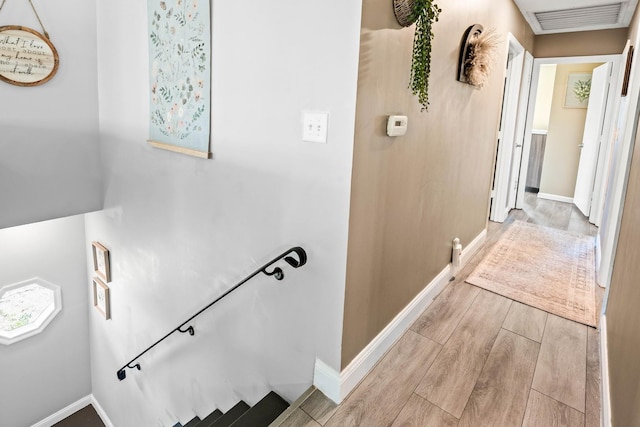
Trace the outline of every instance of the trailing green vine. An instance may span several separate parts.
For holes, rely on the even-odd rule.
[[[438,21],[441,10],[432,0],[414,0],[412,20],[415,20],[416,26],[413,45],[410,85],[409,87],[418,98],[419,103],[422,105],[422,111],[427,110],[429,105],[428,93],[429,89],[429,77],[431,69],[431,61],[432,41],[434,34],[432,29],[433,23]]]

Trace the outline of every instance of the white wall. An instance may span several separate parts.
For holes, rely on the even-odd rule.
[[[540,67],[539,79],[534,112],[533,125],[533,130],[548,130],[554,91],[554,86],[557,64],[542,64]]]
[[[0,286],[6,285],[29,279],[37,276],[61,287],[63,309],[52,321],[42,333],[8,346],[0,345],[0,427],[28,427],[91,393],[88,314],[90,306],[86,276],[86,249],[84,243],[84,221],[82,215],[0,230]]]
[[[311,385],[315,356],[339,371],[343,309],[361,7],[361,1],[326,0],[321,2],[277,1],[213,1],[212,136],[213,160],[203,160],[151,148],[145,141],[148,135],[146,2],[112,1],[98,3],[98,45],[101,140],[106,211],[87,215],[87,241],[98,240],[111,249],[113,273],[112,290],[112,320],[106,321],[91,313],[91,334],[93,392],[117,427],[164,425],[218,408],[225,410],[242,398],[251,405],[272,388],[291,401]],[[195,322],[196,337],[174,336],[141,360],[143,371],[127,371],[128,378],[120,383],[115,372],[129,359],[273,256],[292,245],[302,245],[310,255],[308,265],[296,271],[286,267],[283,283],[263,276],[256,278]],[[301,142],[301,112],[304,108],[330,112],[328,145]]]
[[[0,154],[0,228],[40,221],[100,209],[102,205],[98,138],[96,39],[95,26],[95,2],[79,0],[60,0],[53,2],[35,2],[39,14],[59,54],[60,64],[57,74],[47,84],[31,87],[19,87],[0,81]],[[7,1],[2,10],[0,25],[19,25],[29,27],[41,32],[41,28],[28,2]]]

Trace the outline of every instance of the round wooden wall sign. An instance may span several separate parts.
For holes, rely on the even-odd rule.
[[[26,27],[10,25],[12,26],[0,26],[0,80],[19,86],[34,86],[42,84],[50,80],[56,74],[59,64],[58,54],[54,46],[45,36],[34,30]]]

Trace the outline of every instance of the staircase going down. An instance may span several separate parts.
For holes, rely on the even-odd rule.
[[[172,427],[266,427],[278,417],[283,412],[289,407],[289,403],[287,402],[275,392],[271,391],[257,403],[252,407],[241,401],[225,413],[218,410],[214,411],[203,419],[201,419],[197,416],[185,424],[177,423]]]

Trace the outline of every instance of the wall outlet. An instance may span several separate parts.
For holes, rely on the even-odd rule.
[[[328,113],[324,112],[303,112],[303,141],[308,142],[327,143],[328,123]]]

